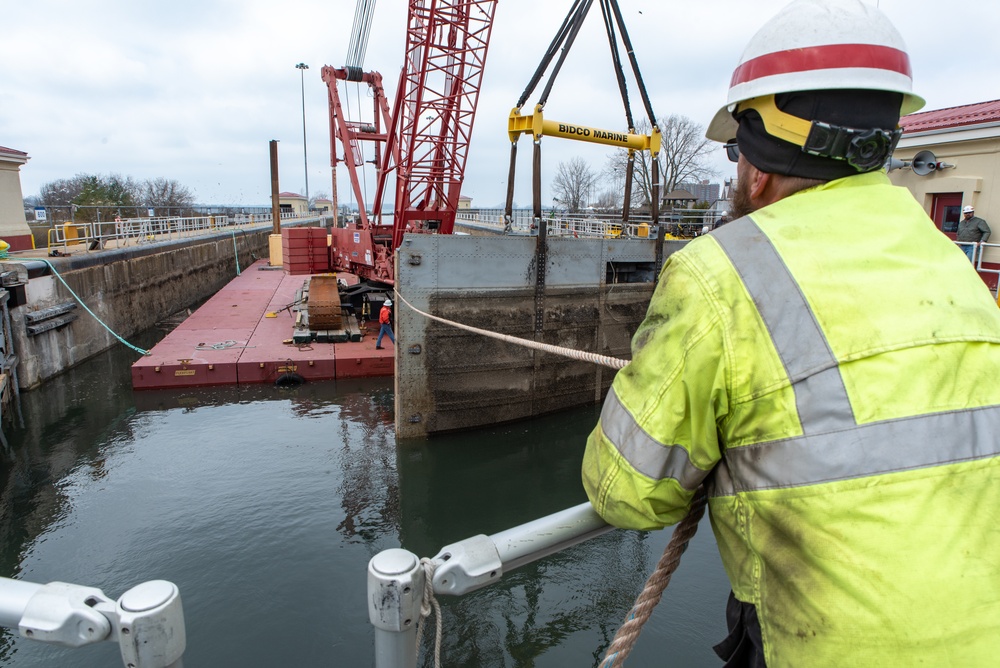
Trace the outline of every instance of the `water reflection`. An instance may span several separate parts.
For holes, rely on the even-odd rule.
[[[584,501],[579,475],[584,436],[596,419],[596,409],[586,409],[527,423],[421,441],[394,442],[391,380],[307,384],[292,389],[263,386],[132,393],[128,368],[135,356],[119,348],[23,397],[25,428],[9,430],[12,453],[0,459],[0,574],[40,582],[60,580],[101,587],[112,598],[145,579],[164,578],[178,583],[183,596],[189,644],[185,660],[187,666],[304,666],[373,665],[373,636],[366,617],[365,568],[369,558],[382,549],[399,546],[429,557],[445,545],[479,533],[491,534]],[[460,599],[444,598],[445,666],[595,666],[670,535],[615,532],[507,575],[497,585]],[[665,642],[680,666],[717,666],[707,646],[721,636],[726,587],[706,522],[691,547],[662,607],[668,619],[648,629],[629,663],[644,665],[660,660]],[[113,644],[68,651],[4,635],[0,635],[0,664],[7,666],[120,666]]]

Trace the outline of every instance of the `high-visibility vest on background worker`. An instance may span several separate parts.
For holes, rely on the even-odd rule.
[[[584,457],[583,482],[598,513],[617,526],[649,530],[675,523],[685,515],[698,484],[707,483],[712,525],[736,599],[757,607],[767,666],[995,666],[1000,644],[1000,309],[961,251],[935,227],[907,189],[892,187],[883,171],[840,179],[794,194],[695,240],[667,259],[645,321],[633,338],[633,361],[617,374]]]

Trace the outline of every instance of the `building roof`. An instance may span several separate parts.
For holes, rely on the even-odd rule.
[[[279,198],[293,198],[306,199],[303,195],[297,193],[291,192],[279,192]]]
[[[28,154],[25,152],[1,146],[0,147],[0,158],[3,158],[9,162],[15,162],[23,165],[29,158]]]
[[[694,201],[697,199],[693,194],[688,191],[680,189],[675,189],[663,196],[663,200],[689,201]]]
[[[900,121],[900,125],[905,130],[903,134],[955,128],[966,126],[996,123],[1000,122],[1000,100],[995,100],[931,111],[920,112],[904,116]]]

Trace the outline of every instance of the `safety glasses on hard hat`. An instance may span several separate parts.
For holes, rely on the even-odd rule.
[[[868,171],[885,163],[891,155],[902,132],[899,126],[893,130],[875,129],[857,129],[816,121],[811,121],[783,112],[777,107],[774,95],[766,95],[743,101],[737,107],[735,115],[753,108],[759,114],[768,134],[801,147],[804,152],[823,157],[846,161],[860,171]]]
[[[732,139],[723,146],[726,150],[729,161],[734,162],[738,162],[739,156],[739,148],[736,139]]]

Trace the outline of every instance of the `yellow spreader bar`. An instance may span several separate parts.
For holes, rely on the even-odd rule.
[[[581,125],[545,120],[540,106],[536,106],[533,114],[529,116],[521,115],[518,107],[512,110],[509,119],[508,130],[511,143],[516,142],[521,134],[532,134],[536,140],[543,136],[551,136],[612,146],[634,150],[645,150],[654,155],[658,154],[661,146],[661,135],[657,127],[649,135],[645,135],[605,130]]]

